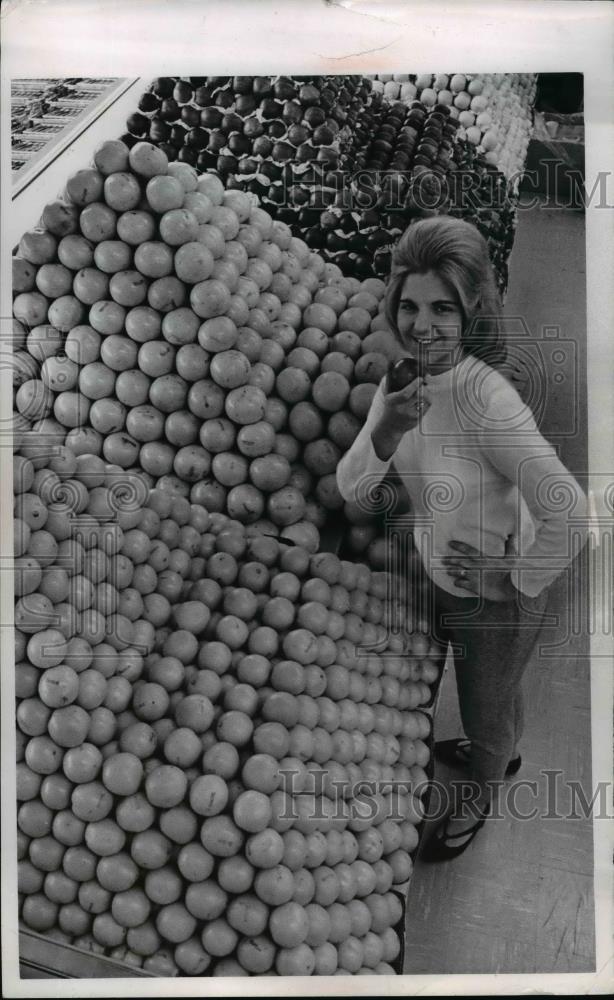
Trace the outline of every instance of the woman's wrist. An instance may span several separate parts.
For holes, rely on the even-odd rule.
[[[396,451],[402,435],[394,432],[384,426],[380,425],[374,429],[371,435],[371,441],[376,454],[379,459],[383,461],[387,461],[391,459]]]

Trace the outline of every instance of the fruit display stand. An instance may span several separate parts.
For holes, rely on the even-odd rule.
[[[20,979],[72,978],[85,979],[100,979],[142,977],[154,978],[155,974],[128,965],[124,962],[117,962],[109,958],[79,949],[72,946],[54,941],[50,937],[22,930],[19,935]]]
[[[49,935],[53,943],[159,976],[382,974],[402,971],[405,895],[422,827],[431,762],[432,708],[442,666],[425,621],[413,613],[410,597],[392,601],[389,573],[373,563],[382,546],[360,509],[339,495],[334,469],[357,435],[395,349],[384,316],[384,281],[345,274],[226,175],[205,171],[134,135],[121,141],[98,133],[92,164],[85,159],[59,189],[49,188],[39,224],[21,235],[13,262],[13,328],[16,651],[19,903],[23,933]],[[308,109],[326,88],[309,79],[298,88]],[[352,552],[340,549],[339,526],[351,524]],[[216,100],[236,102],[226,82]],[[141,107],[135,128],[153,128]],[[368,97],[357,96],[356,127]]]
[[[385,643],[385,580],[367,567],[320,551],[318,524],[334,496],[332,475],[315,452],[298,463],[305,441],[289,421],[293,408],[312,394],[317,436],[354,391],[334,365],[317,376],[314,361],[332,353],[338,310],[354,355],[378,313],[383,286],[346,280],[244,195],[167,158],[150,145],[110,142],[97,151],[94,166],[68,179],[64,200],[48,204],[40,228],[24,234],[15,259],[15,546],[20,902],[23,925],[54,940],[167,975],[386,973],[398,968],[403,904],[393,888],[407,881],[423,808],[410,789],[424,779],[430,723],[416,708],[430,698],[429,686],[408,682],[400,649],[356,659],[355,643]],[[403,812],[393,821],[389,805],[378,798],[378,829],[352,805],[357,781],[400,780]],[[302,789],[291,796],[299,815],[283,815],[289,793],[278,787],[281,760],[289,773],[330,793],[333,777],[347,790],[336,815],[332,795]],[[150,273],[155,258],[140,254],[148,216],[175,263],[171,281]],[[357,387],[363,401],[374,388],[372,356]],[[283,364],[299,337],[311,329],[296,358],[304,367]],[[209,448],[193,443],[195,416]],[[172,298],[182,288],[189,291],[190,309]],[[228,286],[242,289],[233,314]],[[191,231],[205,238],[185,254]],[[125,271],[127,252],[144,271]],[[234,261],[250,276],[238,285]],[[267,291],[276,273],[282,296]],[[151,406],[134,398],[145,385]],[[191,360],[173,364],[184,346]]]
[[[450,211],[474,222],[486,236],[502,293],[507,286],[507,262],[513,241],[519,182],[526,158],[536,80],[531,74],[469,76],[462,74],[425,74],[386,81],[364,77],[236,77],[162,78],[152,81],[139,103],[139,111],[129,116],[124,140],[129,143],[143,137],[161,146],[169,157],[219,174],[227,187],[257,193],[268,212],[291,225],[294,232],[347,275],[387,277],[391,248],[412,217]]]

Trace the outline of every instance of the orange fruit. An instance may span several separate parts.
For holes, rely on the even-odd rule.
[[[149,802],[155,807],[167,809],[177,805],[182,801],[187,789],[188,782],[184,773],[180,768],[169,764],[157,766],[146,775],[144,787],[145,794]]]
[[[245,937],[253,937],[263,933],[267,926],[269,910],[265,903],[255,895],[246,893],[232,899],[229,904],[226,913],[228,924]]]
[[[269,938],[263,935],[249,938],[242,938],[239,942],[237,949],[237,959],[243,969],[255,975],[266,973],[272,968],[276,951],[275,946]]]
[[[174,902],[160,908],[155,920],[155,925],[162,938],[176,944],[186,941],[191,937],[196,928],[196,919],[181,902]]]
[[[211,957],[206,953],[199,940],[193,937],[178,944],[175,949],[173,954],[174,960],[178,968],[188,976],[201,976],[209,968],[211,961]]]
[[[204,928],[202,932],[201,939],[203,947],[208,954],[214,957],[220,957],[228,955],[234,952],[239,938],[237,932],[224,920],[219,918],[208,923]]]
[[[187,696],[177,703],[175,710],[175,720],[178,727],[184,727],[192,730],[197,734],[206,732],[210,727],[214,717],[214,709],[210,699],[200,693]]]
[[[84,743],[79,746],[68,750],[64,757],[62,764],[65,776],[72,782],[76,784],[81,784],[94,781],[100,772],[103,762],[103,755],[97,747],[90,743]]]
[[[222,859],[218,866],[217,881],[221,889],[233,894],[246,893],[250,890],[254,879],[254,869],[245,858],[240,855]]]
[[[245,746],[251,738],[254,730],[254,725],[252,719],[242,711],[232,710],[223,713],[218,719],[216,727],[216,735],[219,740],[230,743],[238,747]]]
[[[219,815],[206,818],[201,828],[201,841],[206,850],[216,857],[229,857],[238,853],[243,845],[244,838],[242,833],[230,817],[225,815]]]
[[[224,779],[215,774],[208,774],[198,777],[191,785],[189,791],[189,800],[191,808],[199,815],[208,817],[215,816],[222,812],[228,801],[228,787]]]
[[[245,847],[245,854],[249,862],[256,868],[271,868],[280,863],[284,852],[284,845],[281,835],[270,827],[248,837]]]
[[[249,789],[238,796],[233,805],[233,818],[239,828],[250,833],[258,833],[266,829],[271,819],[272,811],[269,797],[262,792],[253,789]]]
[[[257,688],[266,684],[271,670],[271,665],[269,660],[262,654],[250,652],[239,660],[237,670],[237,676],[240,682],[248,683]]]
[[[277,722],[265,722],[256,727],[253,732],[253,742],[256,753],[262,753],[270,755],[279,760],[288,755],[289,745],[289,734],[287,729],[281,724]]]
[[[214,868],[214,857],[208,852],[199,843],[191,842],[181,847],[176,860],[177,866],[182,876],[190,882],[194,882],[198,883],[208,879]]]
[[[276,944],[285,949],[291,949],[295,948],[304,942],[309,931],[309,922],[304,908],[294,901],[290,901],[272,909],[269,920],[269,929],[271,936]]]

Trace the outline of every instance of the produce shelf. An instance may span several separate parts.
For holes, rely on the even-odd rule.
[[[22,979],[64,978],[71,979],[136,978],[155,978],[150,972],[117,962],[107,957],[90,953],[66,944],[55,942],[51,938],[29,931],[21,930],[19,936],[20,974]]]
[[[80,78],[73,80],[43,80],[39,81],[14,79],[11,84],[13,197],[30,185],[35,178],[129,89],[136,80],[107,78],[96,80]]]

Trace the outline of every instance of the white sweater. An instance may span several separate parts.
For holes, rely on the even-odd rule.
[[[447,544],[452,540],[468,543],[484,555],[501,556],[512,549],[521,559],[521,566],[510,573],[513,586],[530,596],[536,596],[559,575],[583,546],[586,535],[586,499],[578,484],[557,457],[555,449],[541,436],[532,414],[508,381],[491,367],[472,356],[465,357],[454,369],[426,378],[431,404],[417,427],[405,433],[390,461],[379,459],[370,438],[383,410],[384,380],[380,383],[363,429],[337,467],[337,482],[344,499],[369,506],[367,495],[385,475],[393,461],[413,504],[410,521],[416,546],[428,575],[439,587],[457,596],[470,596],[467,590],[456,587],[441,561],[443,555],[458,555]],[[487,587],[482,589],[483,597],[489,596]]]

